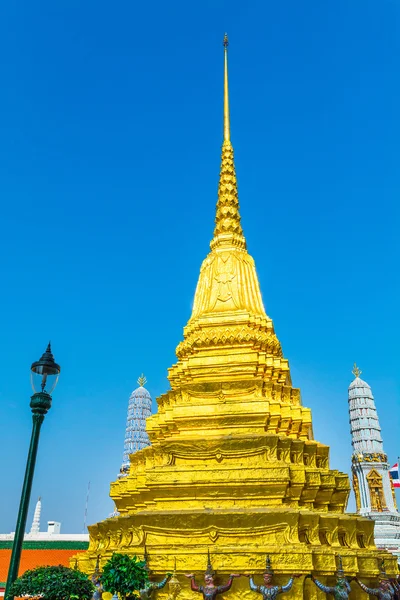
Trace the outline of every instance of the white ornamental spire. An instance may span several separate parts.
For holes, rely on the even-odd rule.
[[[150,445],[150,441],[146,431],[146,420],[151,414],[151,408],[152,400],[149,392],[144,386],[147,381],[143,374],[138,380],[139,387],[133,391],[129,399],[124,448],[123,459],[119,477],[127,475],[130,464],[129,455]]]
[[[348,393],[349,407],[350,425],[353,449],[355,454],[362,453],[384,453],[380,426],[373,395],[370,386],[360,378],[361,372],[354,364],[353,374],[355,378],[349,387]]]
[[[35,508],[34,515],[30,532],[30,534],[36,534],[40,532],[40,526],[41,506],[41,498],[39,497]]]

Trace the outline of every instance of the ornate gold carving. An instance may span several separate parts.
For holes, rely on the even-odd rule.
[[[177,597],[181,591],[182,588],[176,574],[176,558],[175,556],[174,565],[174,569],[173,574],[168,584],[169,591],[168,600],[176,600]]]
[[[190,354],[203,348],[224,347],[229,347],[235,345],[251,344],[260,351],[264,351],[273,356],[282,357],[282,352],[280,343],[273,331],[263,330],[255,324],[251,323],[232,327],[222,326],[210,326],[205,329],[201,329],[197,327],[193,327],[187,334],[184,341],[179,344],[176,350],[177,357],[182,359],[187,358]]]
[[[383,453],[363,453],[357,456],[359,462],[375,462],[379,463],[383,462],[386,463],[387,461],[387,456]]]
[[[329,532],[325,529],[320,529],[319,532],[319,538],[321,545],[330,545],[329,536]]]
[[[339,544],[343,547],[350,547],[350,545],[348,542],[347,537],[347,533],[345,529],[341,529],[339,530],[338,531],[338,536]]]
[[[391,477],[389,477],[390,481],[391,489],[393,500],[394,507],[397,511],[397,500],[394,486],[393,481]]]
[[[237,185],[232,144],[229,139],[223,141],[220,176],[218,192],[218,199],[215,224],[214,238],[211,244],[211,248],[222,246],[233,246],[246,249],[246,245],[240,221]]]
[[[355,496],[357,513],[358,511],[359,513],[361,506],[360,496],[359,487],[359,483],[357,474],[353,471],[352,478],[353,488]]]
[[[364,538],[364,534],[362,533],[358,533],[357,536],[357,541],[358,545],[360,548],[364,548],[366,547]]]
[[[210,539],[214,542],[218,539],[219,536],[218,531],[214,530],[216,529],[211,529],[209,532]]]
[[[366,477],[369,489],[370,494],[371,508],[374,511],[381,512],[386,509],[386,503],[383,488],[382,478],[380,474],[373,468]]]

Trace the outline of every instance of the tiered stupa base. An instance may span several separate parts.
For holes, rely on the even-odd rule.
[[[217,572],[219,582],[223,582],[230,573],[248,573],[261,575],[264,570],[266,554],[270,555],[276,575],[274,581],[283,585],[291,574],[313,572],[322,582],[334,584],[338,553],[342,556],[344,569],[347,576],[358,576],[369,585],[376,586],[381,558],[385,557],[386,571],[394,575],[396,571],[396,558],[377,550],[373,543],[373,524],[370,520],[352,515],[328,513],[320,514],[311,511],[282,508],[250,510],[244,508],[232,510],[224,509],[203,511],[182,510],[157,512],[143,510],[134,515],[110,519],[90,528],[91,542],[88,553],[79,560],[79,567],[88,572],[94,572],[98,554],[102,564],[116,551],[143,557],[145,546],[153,579],[158,580],[167,572],[172,571],[175,564],[182,589],[179,596],[181,600],[192,600],[196,597],[183,573],[196,573],[198,581],[202,581],[207,562],[207,552],[210,551],[213,567]],[[296,580],[290,594],[291,598],[316,598],[319,593],[312,583],[301,578]],[[233,588],[224,595],[232,600],[256,597],[248,588],[248,578],[234,580]],[[353,597],[362,599],[364,593],[353,583]],[[165,598],[169,593],[165,590],[158,592],[158,598]]]

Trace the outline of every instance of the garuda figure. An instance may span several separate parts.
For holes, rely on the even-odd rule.
[[[254,582],[254,576],[247,575],[250,579],[249,584],[252,591],[262,594],[264,600],[275,600],[278,594],[284,593],[289,591],[292,587],[295,578],[300,577],[300,575],[294,575],[288,580],[287,584],[283,586],[273,585],[272,583],[274,572],[271,566],[270,556],[266,556],[266,568],[263,574],[264,585],[256,585]]]
[[[91,578],[91,580],[95,588],[95,590],[93,594],[92,600],[101,600],[103,591],[103,587],[102,587],[100,570],[99,565],[99,555],[97,558],[94,574]]]
[[[388,577],[387,578],[384,562],[384,560],[382,560],[379,579],[379,588],[370,588],[363,584],[356,576],[355,580],[358,584],[367,594],[372,595],[376,597],[380,600],[392,600],[395,596],[396,592],[395,588],[391,583]]]
[[[390,580],[393,590],[393,596],[395,600],[400,600],[400,581],[398,576],[391,579]]]
[[[172,576],[172,573],[167,573],[162,581],[158,583],[150,582],[152,581],[147,581],[143,589],[139,589],[139,595],[142,600],[151,600],[152,595],[154,591],[161,589],[164,587]],[[145,546],[144,555],[144,560],[145,564],[144,568],[149,574],[150,572],[148,565],[148,556],[147,551]]]
[[[351,589],[350,585],[347,579],[343,570],[342,559],[340,555],[338,557],[339,567],[336,573],[336,579],[337,577],[336,585],[332,587],[326,586],[316,579],[312,574],[306,577],[311,577],[312,580],[318,588],[327,594],[332,594],[336,600],[348,600]]]
[[[144,588],[138,591],[139,593],[141,600],[151,600],[151,597],[154,591],[161,589],[167,584],[172,575],[171,573],[167,573],[163,580],[161,582],[157,583],[150,582],[150,581],[146,583]]]
[[[393,589],[394,597],[395,600],[400,600],[400,582],[398,577],[396,578],[391,578],[390,581],[391,584]]]
[[[218,586],[215,585],[214,581],[215,573],[212,567],[209,552],[208,553],[208,562],[207,567],[204,578],[204,585],[197,585],[194,574],[186,574],[186,577],[190,578],[191,582],[191,589],[202,594],[204,600],[215,600],[218,595],[227,591],[231,588],[233,581],[234,577],[240,577],[240,574],[231,574],[226,584]]]

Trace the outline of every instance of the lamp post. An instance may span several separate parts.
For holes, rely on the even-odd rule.
[[[27,518],[38,446],[41,426],[45,416],[51,406],[52,399],[51,394],[56,385],[60,371],[60,366],[56,364],[49,343],[45,352],[40,359],[31,365],[31,381],[34,393],[31,399],[30,405],[32,412],[33,425],[30,444],[21,496],[19,509],[14,537],[11,557],[5,592],[5,600],[12,598],[10,594],[10,587],[17,578],[18,574]]]

